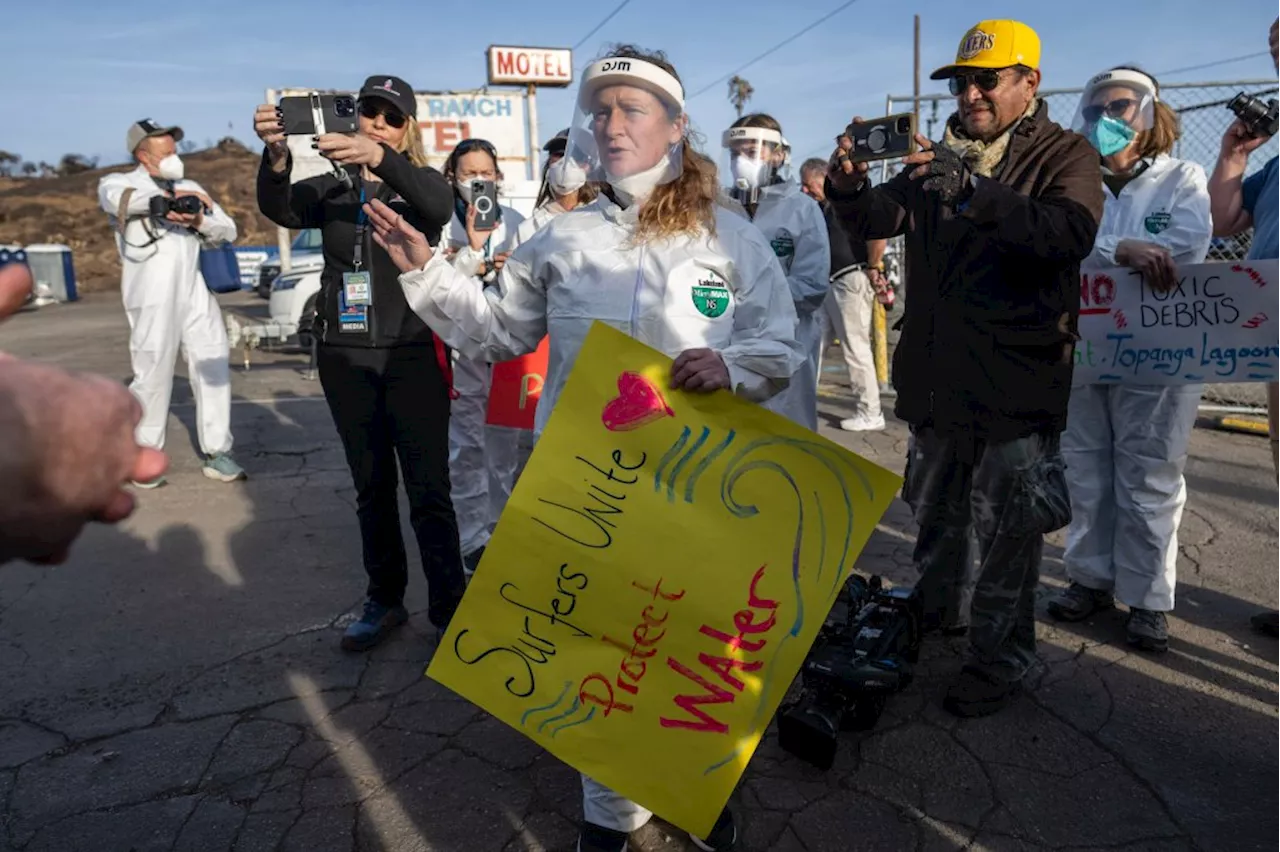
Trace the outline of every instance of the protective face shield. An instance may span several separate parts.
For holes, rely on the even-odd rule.
[[[576,164],[585,175],[585,180],[609,183],[626,200],[645,198],[657,186],[674,181],[682,173],[682,144],[687,127],[682,84],[671,74],[653,63],[633,58],[607,58],[591,63],[583,73],[563,162]]]
[[[1155,80],[1143,72],[1124,69],[1115,69],[1098,75],[1091,79],[1081,97],[1071,129],[1087,137],[1102,156],[1110,156],[1124,150],[1140,132],[1154,127],[1155,105],[1159,98]]]
[[[734,127],[725,131],[722,142],[726,160],[726,172],[730,177],[730,192],[740,203],[756,203],[761,189],[773,183],[783,163],[782,136],[778,131],[754,127]]]
[[[785,180],[790,180],[792,176],[792,150],[791,145],[784,135],[781,139],[781,148],[783,157],[781,166],[777,170],[778,175]]]

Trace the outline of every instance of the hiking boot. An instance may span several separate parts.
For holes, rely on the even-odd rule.
[[[737,837],[736,827],[731,810],[726,806],[720,815],[707,838],[703,839],[690,835],[690,839],[697,848],[706,852],[724,852],[735,848]]]
[[[362,617],[347,628],[341,641],[342,650],[357,652],[370,650],[384,640],[397,628],[408,621],[408,611],[401,605],[389,607],[370,599],[365,603]]]
[[[226,453],[218,453],[209,456],[203,466],[203,473],[208,478],[223,482],[232,482],[248,478],[246,472]]]
[[[1114,608],[1114,597],[1110,591],[1095,590],[1073,582],[1067,589],[1053,597],[1047,604],[1047,611],[1054,619],[1070,622],[1077,622],[1085,619],[1097,612]]]
[[[1166,652],[1168,647],[1168,632],[1166,613],[1136,608],[1131,608],[1127,623],[1127,643],[1140,649],[1155,652]]]
[[[964,718],[972,718],[990,715],[1004,708],[1018,697],[1022,690],[1021,681],[1002,681],[975,667],[966,665],[958,678],[948,689],[943,705],[949,713]]]
[[[153,490],[162,487],[168,483],[164,476],[158,476],[153,479],[145,481],[130,481],[134,488],[144,490]]]
[[[1251,625],[1255,631],[1267,635],[1274,637],[1278,636],[1278,618],[1280,615],[1277,611],[1265,611],[1257,614],[1251,617]]]
[[[882,413],[874,417],[864,414],[858,414],[853,417],[842,420],[839,425],[842,430],[851,432],[872,431],[883,431],[886,427],[886,422]]]
[[[610,829],[588,822],[584,822],[580,832],[577,848],[578,852],[627,852],[629,835],[625,832]]]

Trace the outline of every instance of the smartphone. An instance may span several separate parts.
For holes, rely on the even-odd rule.
[[[497,225],[498,206],[496,186],[493,181],[485,180],[473,180],[471,183],[472,203],[476,211],[474,222],[474,228],[479,231],[494,230]]]
[[[279,105],[282,112],[285,135],[299,135],[314,136],[329,133],[355,133],[358,129],[358,121],[355,96],[342,95],[312,93],[305,96],[291,96],[281,98]]]
[[[915,140],[916,122],[914,113],[902,113],[848,125],[844,133],[853,141],[853,150],[849,152],[851,162],[867,162],[906,156],[916,152],[917,148]]]

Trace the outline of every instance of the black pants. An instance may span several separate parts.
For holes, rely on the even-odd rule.
[[[1044,535],[1070,523],[1070,509],[1057,433],[1039,433],[1005,442],[990,442],[940,434],[927,427],[914,429],[903,493],[920,527],[914,556],[927,625],[952,626],[969,625],[971,664],[1004,681],[1018,681],[1036,661],[1034,606]],[[979,561],[976,576],[971,566],[970,534],[977,540]]]
[[[371,349],[320,345],[317,357],[319,376],[353,476],[365,567],[369,577],[368,597],[386,606],[401,605],[407,584],[407,559],[399,520],[397,456],[410,505],[410,517],[428,583],[430,621],[442,628],[452,616],[465,589],[457,525],[450,497],[448,428],[450,405],[447,389],[432,346],[408,346],[384,349]]]

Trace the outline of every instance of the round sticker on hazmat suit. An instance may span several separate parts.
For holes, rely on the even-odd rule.
[[[732,298],[726,282],[716,272],[709,270],[702,270],[691,288],[691,297],[694,305],[699,313],[709,318],[718,318],[725,314],[731,303]]]

